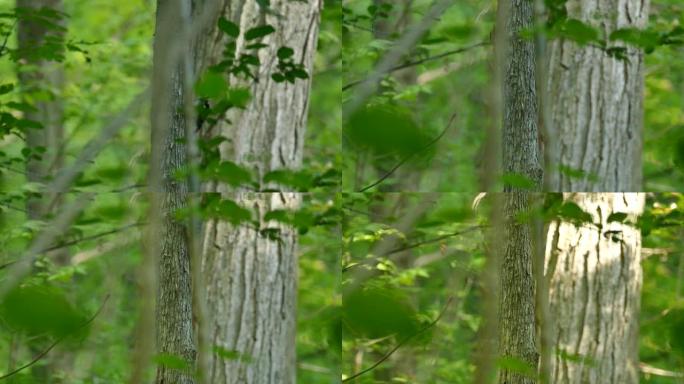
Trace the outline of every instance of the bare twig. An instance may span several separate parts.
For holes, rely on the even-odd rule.
[[[136,222],[117,228],[81,238],[67,242],[63,243],[59,243],[55,245],[47,247],[43,249],[38,252],[39,254],[74,245],[85,241],[92,240],[106,236],[124,231],[132,228],[144,225],[146,224],[142,222]],[[18,260],[14,260],[1,265],[0,266],[0,270],[5,268],[18,262]]]
[[[73,332],[69,334],[63,336],[54,341],[50,346],[36,356],[33,360],[26,364],[2,376],[0,376],[0,380],[4,380],[35,364],[36,363],[45,356],[56,346],[68,336],[74,333],[79,330],[84,328],[90,324],[101,312],[108,300],[110,295],[107,295],[102,303],[99,308],[93,316],[85,322],[77,329]]]
[[[456,54],[465,52],[478,47],[486,46],[492,44],[488,41],[484,41],[468,46],[444,52],[439,54],[414,61],[410,61],[393,67],[386,71],[384,74],[388,74],[396,71],[415,66],[428,62],[436,60]],[[343,91],[347,90],[362,83],[367,80],[364,79],[360,79],[344,85],[342,88]]]
[[[402,340],[393,348],[381,358],[369,367],[349,377],[342,380],[342,382],[347,382],[355,379],[362,375],[371,371],[388,359],[388,358],[402,346],[415,337],[423,333],[431,328],[437,324],[444,314],[451,303],[454,297],[449,297],[446,303],[437,317],[430,323],[415,333],[406,337]]]
[[[423,245],[432,243],[447,239],[448,238],[465,234],[472,232],[485,226],[475,226],[469,227],[463,230],[454,232],[419,242],[413,243],[393,249],[384,254],[383,256],[387,256],[396,253],[411,249],[416,248]],[[379,257],[371,257],[373,258],[368,258],[356,263],[347,266],[342,269],[342,272],[345,272],[357,266],[365,264],[372,261],[379,260]]]

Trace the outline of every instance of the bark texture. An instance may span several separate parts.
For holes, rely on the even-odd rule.
[[[159,267],[156,315],[157,323],[157,352],[182,358],[193,367],[196,353],[193,331],[192,288],[189,248],[186,224],[176,219],[176,212],[187,205],[188,193],[188,182],[177,178],[176,173],[187,165],[187,148],[180,140],[185,138],[185,127],[183,73],[182,54],[180,62],[170,62],[169,53],[178,35],[178,24],[187,21],[183,16],[180,0],[159,0],[157,10],[157,23],[155,33],[154,50],[152,122],[152,151],[153,173],[151,179],[153,207],[159,210]],[[170,368],[160,363],[157,369],[156,384],[194,384],[192,373]],[[190,48],[183,54],[193,55]]]
[[[263,215],[273,209],[295,209],[301,200],[299,194],[290,192],[256,193],[230,190],[227,185],[207,185],[204,190],[220,193],[252,211],[260,227],[280,228],[280,240],[269,239],[260,235],[258,231],[245,225],[235,226],[223,221],[209,221],[205,226],[203,246],[203,270],[207,288],[206,295],[209,317],[207,321],[211,344],[239,354],[237,360],[213,356],[209,364],[208,382],[220,384],[239,383],[262,384],[276,383],[291,384],[296,383],[295,344],[297,274],[297,237],[295,229],[275,222],[264,222]],[[311,80],[297,80],[294,84],[273,82],[270,75],[276,71],[278,47],[287,46],[294,49],[296,61],[303,64],[310,78],[313,72],[313,60],[317,41],[322,0],[301,1],[271,0],[269,12],[264,12],[254,0],[231,1],[217,0],[215,4],[221,15],[238,25],[243,32],[264,24],[272,25],[277,31],[262,40],[269,46],[258,51],[260,65],[257,82],[231,80],[231,86],[250,86],[252,98],[246,110],[232,111],[226,117],[233,123],[220,125],[218,134],[230,138],[221,148],[221,157],[254,170],[259,178],[276,169],[296,169],[301,166]],[[200,69],[220,61],[225,40],[213,19],[198,47]],[[237,54],[247,53],[245,40],[241,36],[237,41]]]
[[[637,215],[641,214],[644,204],[644,195],[640,193],[567,193],[564,198],[577,204],[592,216],[593,224],[574,225],[567,222],[551,222],[547,240],[547,278],[550,284],[550,310],[555,320],[551,327],[557,353],[551,360],[552,383],[571,384],[575,383],[610,384],[616,383],[635,384],[639,381],[638,362],[638,319],[642,274],[640,264],[641,239],[639,228],[616,221],[607,221],[611,214],[620,212],[628,215],[627,221],[635,222]]]
[[[505,173],[520,175],[532,181],[537,189],[541,188],[543,173],[537,123],[537,113],[535,55],[534,43],[529,39],[523,39],[519,34],[522,30],[533,27],[534,5],[532,1],[524,0],[514,0],[500,4],[499,19],[504,18],[503,23],[499,23],[505,27],[503,42],[496,47],[502,51],[503,69],[502,73],[503,91],[503,164]]]
[[[551,153],[554,167],[560,166],[585,172],[585,177],[571,177],[568,172],[555,173],[550,180],[552,190],[560,192],[568,191],[585,192],[618,192],[641,191],[642,173],[641,164],[643,112],[643,84],[644,70],[643,53],[638,49],[627,46],[629,61],[622,61],[608,56],[603,50],[590,46],[580,46],[572,41],[554,40],[549,50],[548,92],[550,103],[549,144],[554,144]],[[597,28],[605,37],[618,28],[635,27],[640,28],[645,26],[648,20],[649,0],[571,0],[566,3],[569,18],[576,18]]]
[[[520,221],[521,214],[529,210],[531,196],[529,192],[514,191],[505,193],[504,198],[505,236],[506,242],[501,263],[500,282],[501,289],[499,303],[499,355],[505,359],[514,359],[519,364],[526,364],[532,371],[536,370],[538,359],[536,344],[535,311],[535,282],[533,273],[534,255],[532,227],[530,223]],[[500,384],[531,384],[536,382],[531,378],[523,374],[518,370],[510,370],[502,369],[498,379]]]
[[[497,28],[502,28],[497,39],[501,69],[503,117],[503,164],[505,174],[523,177],[532,182],[535,190],[541,189],[543,171],[538,140],[535,53],[533,42],[520,36],[520,31],[533,26],[533,1],[515,0],[499,3]],[[536,349],[535,320],[535,284],[533,272],[534,258],[532,227],[530,221],[520,221],[521,215],[530,210],[532,193],[506,184],[504,190],[505,244],[500,266],[499,325],[499,355],[506,360],[514,360],[517,365],[525,365],[534,372],[537,368],[538,356]],[[502,384],[532,384],[534,380],[518,370],[502,368],[498,382]]]
[[[238,25],[243,33],[252,28],[266,24],[273,26],[276,32],[264,38],[262,42],[269,46],[259,50],[257,55],[261,64],[257,76],[259,81],[231,79],[231,86],[249,86],[251,93],[251,101],[245,110],[232,109],[227,117],[233,124],[220,125],[220,133],[231,140],[221,147],[222,157],[254,169],[260,177],[271,170],[283,168],[298,168],[302,161],[311,79],[297,80],[294,84],[274,82],[270,76],[277,71],[277,50],[284,45],[295,49],[295,61],[303,64],[310,76],[312,75],[313,61],[317,43],[322,0],[311,0],[304,2],[281,0],[272,0],[269,13],[265,13],[255,0],[230,1],[226,0],[205,0],[205,6],[215,5],[221,15]],[[221,60],[226,38],[213,21],[206,32],[206,37],[198,41],[198,73]],[[254,53],[245,47],[254,41],[245,41],[242,36],[237,41],[236,56]]]
[[[208,324],[211,344],[240,354],[238,359],[212,358],[207,376],[210,383],[251,383],[258,384],[275,383],[294,384],[296,371],[295,356],[296,302],[297,285],[296,230],[272,222],[267,226],[280,228],[280,242],[261,237],[254,229],[245,226],[235,227],[226,222],[212,221],[207,224],[204,248],[204,260],[203,271],[207,284],[206,299],[210,314]],[[295,208],[299,202],[299,196],[294,193],[274,193],[270,194],[240,194],[235,198],[238,203],[256,211],[260,218],[262,227],[266,226],[262,216],[270,210]]]

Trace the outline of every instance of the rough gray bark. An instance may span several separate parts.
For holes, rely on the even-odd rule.
[[[208,185],[205,190],[220,193],[253,211],[261,227],[280,228],[280,241],[264,238],[253,228],[212,220],[205,225],[203,271],[207,287],[206,296],[209,315],[207,321],[211,344],[240,354],[238,360],[213,356],[209,363],[208,382],[220,384],[236,383],[267,384],[272,383],[295,384],[295,354],[296,296],[297,287],[296,229],[274,222],[264,223],[263,215],[273,209],[296,209],[301,197],[296,193],[256,193],[230,191],[227,185]],[[232,139],[221,147],[221,157],[254,170],[259,178],[274,169],[296,169],[301,166],[311,80],[297,80],[294,84],[274,82],[269,75],[275,71],[277,49],[283,45],[293,48],[298,62],[302,62],[310,77],[313,72],[313,59],[317,41],[322,0],[299,2],[280,0],[271,1],[271,13],[264,13],[255,0],[215,0],[219,14],[239,25],[243,32],[260,25],[270,24],[277,30],[262,41],[270,47],[259,50],[260,65],[257,83],[231,80],[231,86],[250,86],[252,98],[246,110],[229,112],[230,125],[220,125],[217,133]],[[225,40],[213,21],[207,32],[208,36],[199,43],[200,67],[204,68],[220,60]],[[240,37],[237,42],[237,55],[245,51],[245,41]]]
[[[508,174],[515,174],[526,178],[533,182],[538,191],[541,187],[543,172],[537,123],[537,113],[535,57],[534,43],[529,39],[524,39],[519,36],[520,31],[533,27],[534,5],[532,1],[522,0],[516,0],[509,2],[501,3],[498,17],[504,21],[499,23],[497,28],[503,24],[504,28],[502,40],[497,46],[497,50],[501,50],[503,95],[503,122],[502,126],[503,132],[502,152],[504,172]]]
[[[60,93],[63,86],[63,70],[61,62],[47,60],[39,51],[49,40],[62,38],[65,32],[61,29],[47,26],[44,16],[36,17],[35,13],[21,13],[26,16],[20,18],[17,25],[18,59],[19,69],[18,74],[24,97],[37,109],[25,112],[25,118],[42,124],[42,129],[29,128],[26,132],[26,146],[34,153],[40,147],[47,149],[42,159],[29,159],[26,168],[28,182],[44,183],[47,176],[51,175],[63,165],[62,143],[63,139],[63,105]],[[17,0],[16,8],[36,11],[44,7],[61,12],[63,8],[62,0]],[[51,208],[44,205],[48,198],[33,198],[28,200],[27,211],[30,219],[41,219]],[[46,92],[50,96],[46,99],[35,99],[37,92]],[[51,198],[53,196],[48,192],[45,197]],[[62,26],[58,20],[57,25]]]
[[[157,210],[159,230],[158,266],[159,270],[156,315],[157,353],[173,355],[183,359],[193,367],[196,353],[193,333],[192,304],[192,291],[189,248],[186,225],[175,217],[175,213],[187,205],[188,193],[188,181],[177,179],[176,172],[187,165],[186,146],[178,140],[185,139],[186,120],[184,111],[183,62],[169,62],[170,52],[178,35],[180,23],[187,22],[182,13],[181,0],[159,0],[157,8],[157,23],[155,32],[152,95],[152,175],[151,179],[153,206]],[[156,384],[194,384],[192,373],[170,368],[160,363],[157,369]],[[193,55],[190,48],[184,55]]]
[[[520,31],[533,25],[533,2],[522,0],[499,3],[497,28],[503,28],[499,33],[497,48],[501,67],[503,122],[503,164],[505,174],[512,174],[524,177],[532,182],[535,190],[541,189],[543,173],[537,129],[537,105],[535,75],[535,52],[533,42],[520,36]],[[533,274],[534,256],[532,227],[530,222],[520,222],[520,215],[530,210],[532,193],[506,184],[504,191],[505,244],[500,266],[499,325],[499,355],[505,359],[512,359],[534,371],[537,367],[538,355],[536,350],[535,319],[535,283]],[[532,384],[534,380],[517,369],[501,369],[498,381],[503,384]]]
[[[610,384],[617,383],[634,384],[639,382],[638,361],[638,320],[642,274],[640,264],[641,237],[639,228],[615,221],[607,222],[610,214],[620,212],[628,214],[628,221],[634,222],[643,209],[645,196],[641,193],[565,193],[565,199],[576,203],[592,216],[593,225],[587,224],[578,227],[568,222],[553,222],[550,226],[547,239],[547,279],[550,284],[550,310],[555,320],[551,326],[557,353],[551,360],[552,383],[571,384],[575,383]]]
[[[640,191],[642,184],[641,154],[642,146],[643,98],[643,81],[644,71],[643,54],[640,50],[628,46],[628,62],[609,57],[603,50],[590,46],[580,46],[570,41],[558,40],[552,43],[549,51],[548,94],[551,101],[549,130],[554,167],[561,166],[586,172],[586,177],[572,178],[566,172],[555,173],[550,180],[552,190],[560,192],[567,191],[587,192],[630,191]],[[606,36],[618,28],[633,27],[644,27],[648,20],[649,0],[571,0],[567,2],[568,17],[578,19],[597,28]],[[598,179],[592,181],[592,175]]]
[[[638,320],[641,279],[639,230],[617,223],[606,223],[610,212],[626,212],[632,216],[640,214],[643,208],[643,194],[602,193],[598,194],[571,194],[566,196],[592,215],[601,226],[577,228],[567,223],[553,223],[547,234],[547,268],[556,270],[550,274],[550,313],[555,321],[551,324],[554,346],[563,354],[551,356],[552,383],[638,383]],[[552,42],[549,52],[548,86],[550,120],[548,127],[553,165],[586,172],[585,177],[573,178],[563,172],[552,174],[550,188],[555,191],[592,192],[640,191],[642,185],[641,159],[643,107],[643,52],[627,46],[629,62],[612,59],[599,49],[561,40]],[[649,0],[571,0],[567,2],[568,17],[579,19],[596,27],[606,36],[618,28],[645,27],[648,17]],[[590,361],[562,358],[564,353],[586,357]],[[618,241],[614,240],[607,230],[620,230]]]
[[[499,297],[499,355],[506,359],[514,359],[519,364],[526,364],[532,371],[536,370],[538,359],[536,343],[535,312],[535,282],[533,274],[533,265],[534,255],[532,227],[530,222],[521,222],[519,216],[530,209],[532,194],[528,192],[513,191],[505,193],[504,197],[505,237],[505,245],[501,261],[500,280],[501,291]],[[499,376],[499,384],[531,384],[536,381],[518,370],[502,369]]]

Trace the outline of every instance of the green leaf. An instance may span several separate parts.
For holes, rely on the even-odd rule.
[[[294,55],[294,51],[292,48],[284,46],[284,47],[279,48],[277,52],[277,56],[280,60],[284,60],[289,58],[293,56]]]
[[[431,139],[415,122],[411,112],[406,108],[394,105],[379,104],[365,107],[350,117],[348,123],[344,128],[345,134],[356,148],[375,152],[379,156],[394,154],[401,156],[406,156],[414,154],[424,149],[426,145]]]
[[[536,186],[535,182],[529,178],[523,175],[514,173],[509,173],[502,176],[502,181],[504,184],[514,188],[521,189],[534,189]]]
[[[660,36],[658,32],[651,30],[642,30],[635,28],[621,28],[611,33],[609,39],[613,41],[622,41],[646,50],[647,51],[652,51],[660,42]]]
[[[259,26],[251,29],[246,32],[244,36],[246,40],[252,40],[267,36],[267,35],[271,34],[276,31],[275,30],[271,25],[266,25],[262,26]]]
[[[252,182],[252,175],[248,170],[230,161],[223,161],[219,163],[215,162],[207,166],[202,173],[202,177],[209,180],[216,180],[224,182],[232,186],[238,186]]]
[[[306,191],[312,187],[314,177],[308,172],[304,170],[298,171],[281,169],[272,171],[266,174],[263,179],[264,183],[275,183],[284,186],[292,187],[300,191]]]
[[[577,204],[573,202],[566,202],[559,208],[558,216],[566,220],[576,224],[587,223],[592,222],[592,216],[588,213],[583,210]]]
[[[0,85],[0,95],[6,94],[10,92],[14,89],[14,84],[8,83],[9,84],[4,84]]]
[[[624,222],[627,217],[627,214],[622,212],[612,212],[607,219],[607,223],[613,222],[617,222],[621,223]]]
[[[211,202],[204,210],[205,215],[211,218],[218,218],[229,222],[234,225],[238,225],[246,221],[251,220],[252,216],[251,211],[248,210],[242,207],[232,200],[226,199],[218,199]]]
[[[595,41],[598,41],[599,37],[599,33],[597,29],[577,19],[566,19],[566,20],[558,24],[554,27],[555,31],[554,32],[560,36],[574,41],[582,45]]]
[[[236,106],[241,108],[245,108],[251,99],[251,93],[249,88],[243,87],[245,88],[235,88],[229,90],[228,98],[231,103]]]
[[[304,69],[300,68],[296,68],[289,72],[289,73],[293,75],[294,77],[302,79],[306,79],[309,78],[308,74]]]
[[[518,358],[507,356],[505,357],[500,357],[497,361],[497,365],[501,368],[508,371],[516,373],[529,378],[536,379],[537,375],[536,368],[530,364]]]
[[[157,364],[171,369],[182,371],[190,371],[192,368],[192,363],[184,359],[183,357],[171,354],[165,353],[160,353],[154,357],[153,361]]]
[[[224,32],[228,35],[234,38],[238,38],[240,31],[239,26],[222,16],[221,16],[218,22],[218,26],[220,30]]]
[[[27,285],[18,287],[9,292],[0,305],[0,312],[4,320],[10,327],[24,332],[30,335],[47,334],[54,337],[63,337],[74,333],[84,326],[85,318],[68,300],[64,292],[55,286],[44,285]]]
[[[243,362],[250,362],[254,359],[250,355],[242,353],[238,351],[234,350],[229,350],[220,346],[214,346],[213,350],[216,355],[224,359],[229,360],[240,360]]]
[[[343,322],[350,332],[369,338],[380,338],[395,334],[400,339],[415,334],[420,327],[416,317],[417,313],[404,293],[396,289],[377,287],[357,289],[343,298]]]
[[[195,91],[199,97],[214,99],[222,98],[226,93],[228,89],[228,85],[224,77],[219,73],[209,71],[203,75],[195,87]]]

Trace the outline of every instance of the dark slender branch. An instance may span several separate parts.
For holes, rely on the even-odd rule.
[[[475,226],[469,227],[463,230],[454,232],[419,242],[413,243],[393,249],[384,254],[383,257],[396,253],[407,250],[419,247],[420,246],[440,241],[448,238],[465,234],[469,233],[480,228],[485,227],[482,225]],[[371,257],[373,258],[368,258],[354,264],[349,265],[343,268],[341,272],[345,272],[348,270],[357,266],[365,264],[371,261],[378,260],[380,257]]]
[[[399,247],[391,250],[387,252],[384,256],[387,256],[396,253],[415,248],[423,245],[432,243],[440,241],[448,238],[465,234],[469,233],[482,228],[482,225],[478,225],[470,227],[463,230],[454,232],[423,241]]]
[[[453,114],[450,119],[448,124],[440,134],[421,149],[416,152],[410,154],[406,156],[400,161],[389,171],[376,181],[369,185],[356,192],[364,192],[369,189],[381,183],[390,176],[400,167],[407,162],[410,158],[423,152],[428,149],[443,137],[450,127],[455,119],[456,115],[457,114]]]
[[[436,60],[456,54],[465,52],[472,49],[483,46],[489,45],[492,43],[488,41],[483,41],[478,43],[468,46],[444,52],[443,53],[421,59],[400,64],[391,68],[385,72],[387,74],[403,69],[410,67],[419,65],[428,62]],[[366,81],[366,79],[360,79],[344,85],[342,88],[343,91],[347,90]]]
[[[0,57],[2,57],[6,48],[10,35],[11,37],[12,32],[16,26],[17,24],[17,20],[15,20],[10,29],[7,33],[4,40],[2,45],[0,48]]]
[[[63,243],[57,244],[53,246],[41,250],[41,253],[47,252],[58,249],[70,246],[85,241],[92,240],[106,236],[112,234],[120,232],[136,227],[141,226],[146,224],[143,222],[135,222],[137,223],[132,223],[119,228],[117,228],[107,231],[102,232],[89,236],[83,237],[78,239]]]
[[[405,338],[401,341],[385,355],[369,367],[349,377],[342,380],[342,382],[347,382],[355,379],[364,374],[369,372],[374,369],[389,358],[396,351],[410,340],[426,331],[434,326],[442,317],[451,303],[454,297],[449,297],[446,303],[437,317],[430,323],[421,329],[417,332]]]
[[[84,241],[92,240],[127,230],[136,227],[141,226],[147,224],[143,222],[135,222],[137,223],[132,223],[125,226],[107,231],[102,232],[67,242],[58,244],[43,249],[38,253],[43,253],[66,247],[77,244]],[[18,260],[14,260],[1,265],[0,266],[0,270],[5,268],[18,262]]]
[[[0,380],[4,380],[35,364],[36,363],[45,356],[56,346],[68,336],[75,333],[75,332],[84,328],[94,321],[94,320],[101,312],[108,300],[111,295],[108,294],[94,315],[85,322],[74,331],[70,333],[59,338],[43,351],[36,356],[33,360],[26,364],[2,376],[0,376]]]

